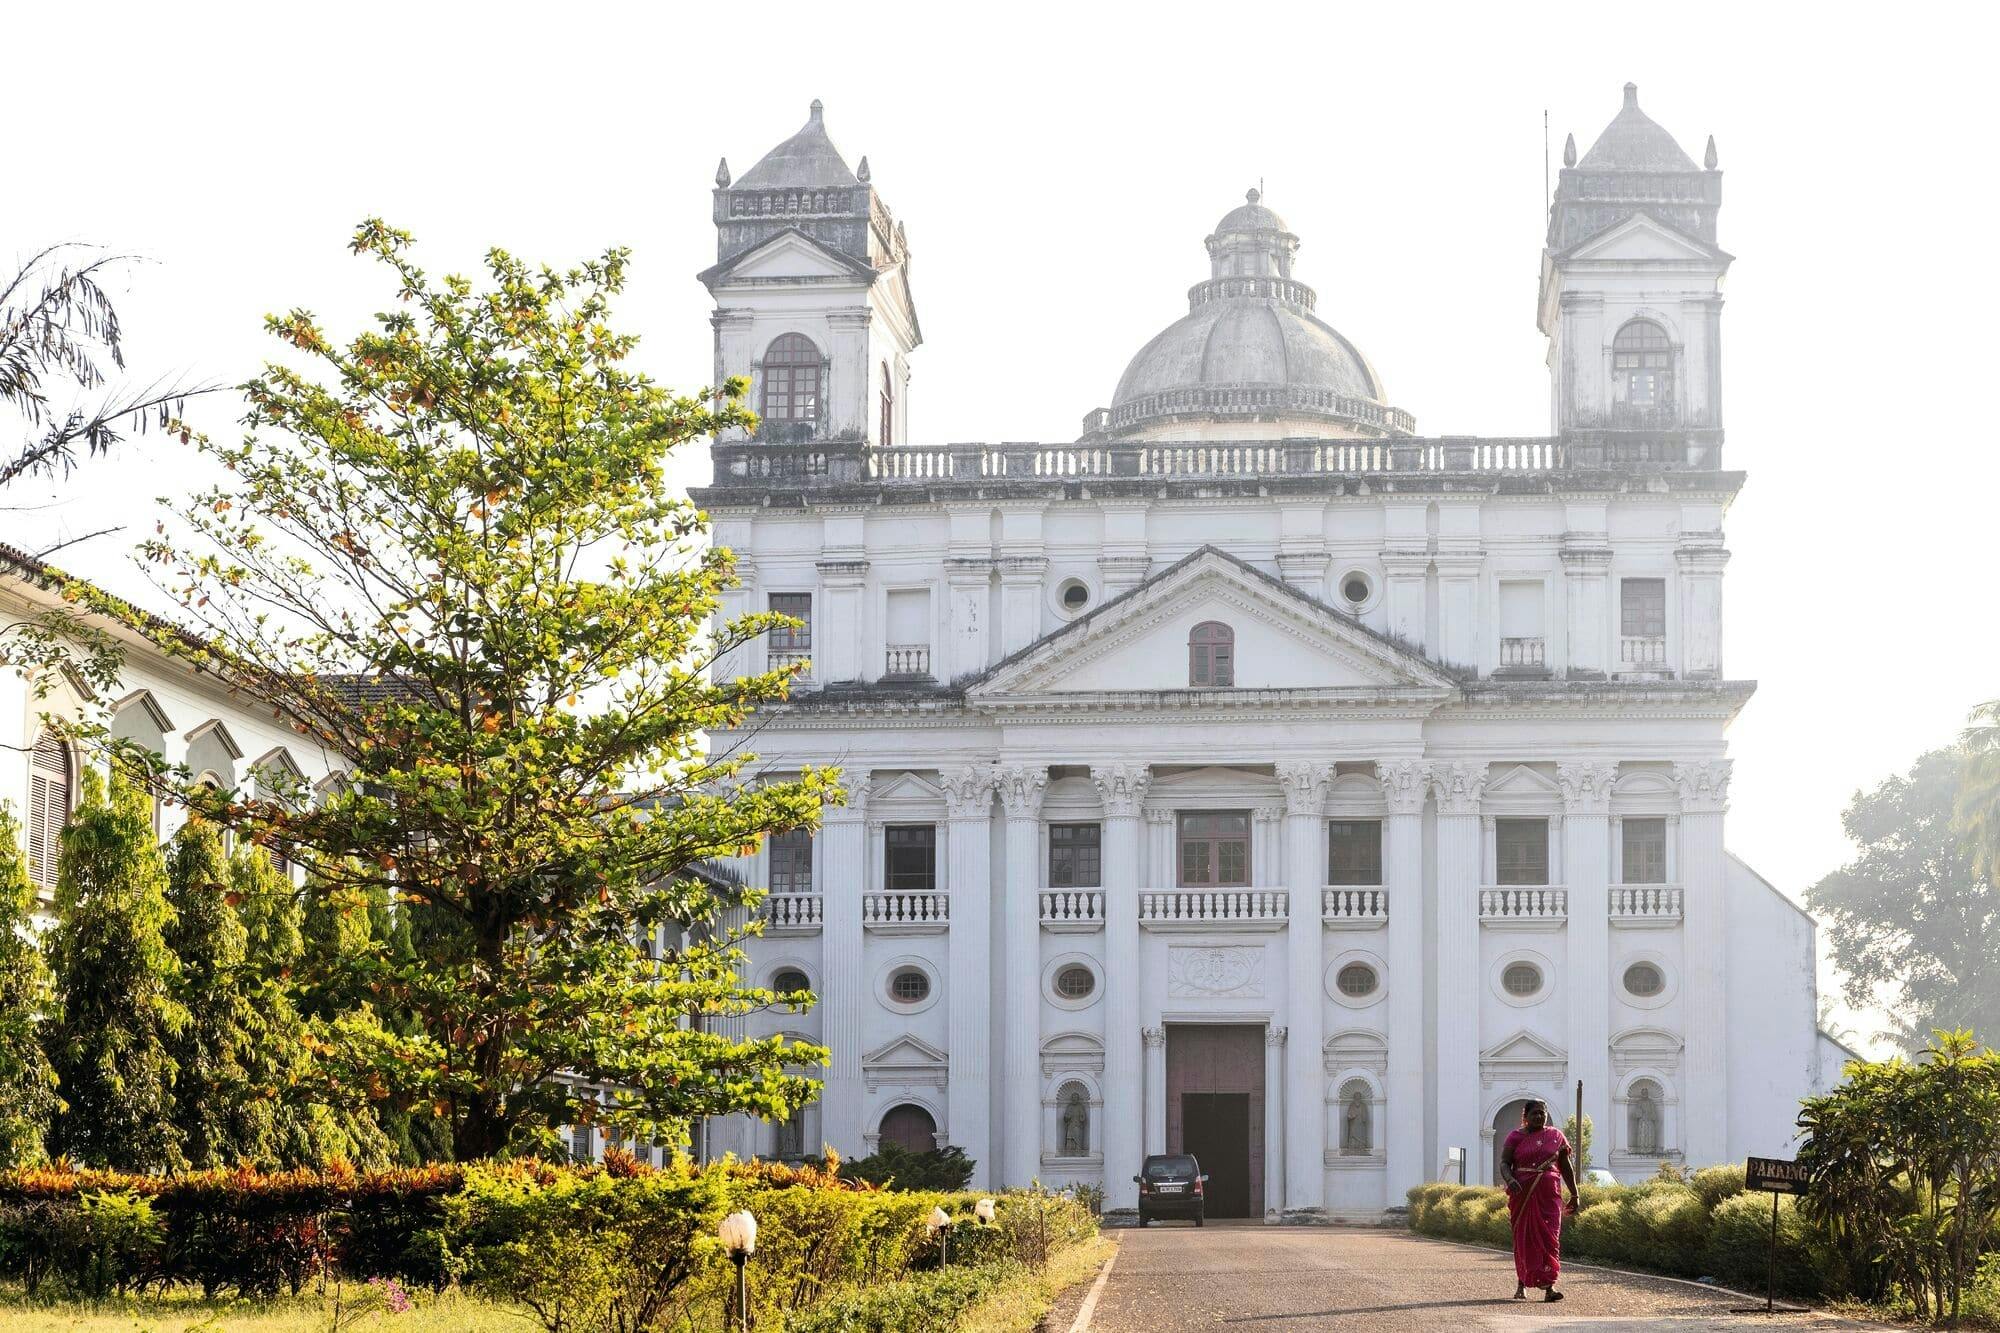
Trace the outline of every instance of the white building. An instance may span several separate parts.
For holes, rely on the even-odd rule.
[[[1188,314],[1143,348],[1074,444],[916,445],[909,426],[909,361],[919,340],[905,237],[861,164],[850,172],[814,108],[807,125],[738,180],[717,172],[718,263],[700,276],[715,298],[715,376],[748,375],[762,427],[715,441],[713,484],[697,493],[744,576],[730,611],[785,610],[808,626],[747,649],[731,670],[810,662],[792,702],[762,714],[753,744],[770,771],[839,763],[850,797],[815,838],[779,838],[743,870],[772,891],[751,979],[820,995],[811,1014],[750,1020],[831,1046],[823,1098],[794,1125],[715,1124],[710,1146],[764,1154],[950,1142],[976,1158],[982,1183],[1098,1181],[1126,1208],[1142,1153],[1194,1150],[1211,1176],[1210,1211],[1272,1216],[1376,1214],[1464,1147],[1476,1182],[1528,1096],[1567,1106],[1580,1079],[1601,1163],[1625,1176],[1782,1151],[1833,1050],[1817,1036],[1813,921],[1725,850],[1726,729],[1754,687],[1725,673],[1722,647],[1723,519],[1744,477],[1724,466],[1718,339],[1727,254],[1715,243],[1721,180],[1642,113],[1628,84],[1624,108],[1582,160],[1567,150],[1544,250],[1538,320],[1548,339],[1553,433],[1535,439],[1425,438],[1293,271],[1300,239],[1254,192],[1216,226]]]

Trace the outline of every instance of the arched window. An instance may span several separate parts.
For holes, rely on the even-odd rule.
[[[1371,1090],[1365,1082],[1359,1079],[1352,1079],[1343,1086],[1340,1095],[1340,1153],[1348,1156],[1369,1155],[1373,1150],[1372,1109]]]
[[[765,421],[814,423],[819,419],[822,387],[822,357],[816,345],[803,335],[788,332],[776,339],[767,349],[764,360],[762,405],[759,413]]]
[[[1196,625],[1190,633],[1189,646],[1189,685],[1195,687],[1225,687],[1234,685],[1233,631],[1227,624],[1210,621]]]
[[[1628,1144],[1631,1152],[1642,1155],[1657,1155],[1663,1151],[1663,1097],[1656,1083],[1643,1078],[1632,1085],[1627,1098]]]
[[[1062,1157],[1077,1158],[1087,1156],[1090,1150],[1090,1116],[1088,1091],[1081,1083],[1072,1081],[1064,1085],[1058,1093],[1059,1152]]]
[[[881,373],[879,446],[885,448],[894,445],[894,417],[896,397],[893,373],[888,362],[884,361],[881,365]]]
[[[1623,408],[1630,414],[1650,416],[1668,414],[1674,403],[1672,347],[1665,330],[1651,320],[1635,319],[1625,324],[1616,334],[1613,345],[1613,377]]]
[[[43,891],[54,891],[57,880],[61,834],[71,809],[73,787],[71,757],[68,748],[53,731],[44,730],[33,748],[30,764],[30,784],[28,817],[29,871],[32,882]]]
[[[909,1104],[903,1104],[890,1109],[880,1121],[879,1136],[881,1143],[894,1143],[912,1152],[927,1152],[938,1148],[936,1122],[930,1113],[921,1107]]]

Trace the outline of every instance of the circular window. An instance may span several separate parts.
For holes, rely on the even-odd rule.
[[[1058,599],[1064,611],[1069,614],[1075,614],[1081,611],[1089,604],[1091,596],[1089,587],[1080,580],[1071,579],[1061,585],[1058,594]]]
[[[805,991],[810,988],[810,980],[804,971],[794,968],[787,968],[779,971],[771,978],[770,989],[780,993],[787,993]]]
[[[922,970],[914,967],[905,967],[897,970],[890,977],[889,992],[892,999],[901,1004],[918,1004],[929,998],[931,990],[931,980]]]
[[[1516,962],[1507,966],[1502,973],[1502,985],[1509,995],[1523,998],[1535,995],[1542,989],[1543,980],[1541,971],[1534,965],[1526,962]]]
[[[1648,998],[1659,995],[1665,988],[1665,978],[1660,968],[1652,963],[1641,962],[1632,964],[1623,973],[1623,984],[1626,991],[1633,996]]]
[[[1342,582],[1342,595],[1351,604],[1358,606],[1367,602],[1371,591],[1367,580],[1359,574],[1350,574]]]
[[[1064,998],[1075,1000],[1086,998],[1095,991],[1095,977],[1091,969],[1080,964],[1070,964],[1062,968],[1056,973],[1053,984],[1055,992]]]
[[[1377,988],[1379,981],[1376,971],[1366,963],[1348,963],[1340,969],[1336,977],[1336,985],[1343,995],[1359,998],[1372,994]]]

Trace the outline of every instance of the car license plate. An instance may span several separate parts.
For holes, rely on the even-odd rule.
[[[1185,1191],[1186,1186],[1182,1183],[1163,1183],[1156,1187],[1162,1193],[1181,1193]]]

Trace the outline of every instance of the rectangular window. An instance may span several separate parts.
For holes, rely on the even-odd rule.
[[[1250,814],[1246,811],[1190,812],[1182,814],[1179,821],[1179,883],[1183,886],[1247,886],[1250,881]]]
[[[1548,820],[1539,818],[1503,818],[1495,820],[1497,883],[1501,885],[1545,885],[1549,883],[1549,851]]]
[[[791,617],[803,623],[795,627],[778,627],[770,631],[769,646],[773,652],[809,652],[812,646],[811,621],[812,595],[804,593],[772,593],[769,599],[769,611]]]
[[[1100,865],[1101,831],[1098,823],[1061,823],[1049,825],[1049,852],[1048,887],[1055,888],[1096,887],[1101,886]]]
[[[1622,882],[1629,884],[1661,884],[1667,882],[1666,818],[1624,818],[1622,822]]]
[[[885,829],[885,873],[884,888],[889,891],[928,892],[936,889],[936,831],[934,825],[888,825]]]
[[[1382,883],[1381,820],[1335,820],[1329,822],[1329,871],[1327,883],[1331,885],[1378,885]]]
[[[799,829],[773,835],[769,841],[769,889],[773,894],[807,894],[813,892],[812,859],[812,838],[809,830]]]
[[[1621,580],[1621,610],[1622,634],[1627,637],[1642,638],[1663,638],[1665,634],[1665,581],[1661,579],[1628,579]]]

